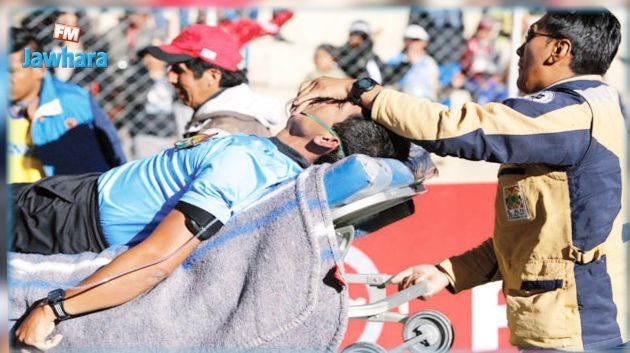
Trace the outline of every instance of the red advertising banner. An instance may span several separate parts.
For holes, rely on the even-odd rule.
[[[427,192],[415,198],[415,214],[369,235],[356,240],[346,258],[346,269],[348,273],[383,273],[394,274],[412,265],[437,263],[447,257],[461,253],[478,245],[492,234],[494,213],[495,183],[479,184],[427,185]],[[446,291],[427,301],[413,300],[406,309],[412,314],[423,309],[437,310],[449,318],[454,328],[455,337],[453,350],[489,351],[494,350],[516,350],[509,345],[509,333],[506,326],[505,305],[501,292],[501,283],[496,282],[454,295]],[[342,347],[358,341],[375,342],[388,349],[402,344],[402,324],[359,321],[350,321]],[[351,285],[350,290],[351,304],[365,304],[367,300],[367,287],[363,285]],[[389,296],[398,290],[393,286],[387,290]]]

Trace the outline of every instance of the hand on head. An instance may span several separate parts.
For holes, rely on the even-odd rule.
[[[293,107],[298,107],[316,98],[328,98],[338,100],[345,100],[347,99],[355,79],[338,79],[326,77],[321,77],[314,80],[305,82],[300,86],[298,95],[297,96],[293,103]]]

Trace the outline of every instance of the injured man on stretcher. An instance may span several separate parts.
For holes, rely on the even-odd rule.
[[[294,108],[285,128],[271,139],[239,134],[217,137],[198,136],[150,158],[131,162],[102,174],[51,177],[32,184],[12,184],[13,204],[13,237],[10,244],[12,252],[31,254],[77,254],[87,252],[98,253],[110,247],[122,245],[130,247],[71,288],[51,290],[39,303],[31,305],[14,327],[16,343],[45,350],[55,347],[62,339],[62,335],[52,335],[56,322],[116,307],[146,293],[166,278],[183,263],[201,242],[212,237],[231,219],[232,215],[265,195],[276,185],[293,179],[312,163],[332,162],[354,153],[405,160],[409,152],[409,142],[393,134],[371,120],[369,113],[346,101],[319,100]]]

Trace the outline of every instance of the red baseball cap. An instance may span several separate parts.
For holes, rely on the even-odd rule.
[[[169,44],[148,47],[147,50],[150,54],[160,60],[170,63],[186,61],[196,58],[230,71],[236,71],[242,59],[239,49],[239,43],[229,34],[218,27],[210,26],[202,24],[196,24],[187,28],[183,31]]]

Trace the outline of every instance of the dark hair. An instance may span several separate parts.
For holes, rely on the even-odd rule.
[[[322,50],[330,54],[331,55],[333,55],[333,52],[335,49],[333,45],[326,43],[322,44],[321,43],[318,47],[317,45],[316,51],[321,50]]]
[[[185,62],[185,65],[192,71],[195,78],[197,79],[201,78],[206,70],[213,69],[219,70],[221,73],[221,79],[218,86],[227,88],[239,85],[243,83],[248,83],[248,81],[245,70],[230,71],[217,66],[206,62],[198,58],[193,59]]]
[[[365,41],[371,40],[370,35],[367,33],[360,31],[353,31],[349,33],[349,36],[359,36]]]
[[[372,120],[369,113],[365,112],[361,115],[354,115],[350,117],[342,122],[334,124],[332,128],[339,136],[346,156],[357,153],[375,157],[391,158],[401,160],[407,159],[409,155],[410,141],[391,132],[381,125]],[[315,163],[332,163],[341,159],[337,149],[319,158]]]
[[[27,47],[31,47],[34,51],[41,52],[42,50],[42,45],[40,41],[29,31],[23,28],[11,27],[10,30],[11,53],[14,53],[23,49]]]
[[[566,38],[571,41],[573,58],[570,67],[575,74],[595,74],[602,75],[606,73],[616,54],[621,40],[620,24],[616,17],[606,9],[600,8],[594,8],[575,11],[557,10],[550,10],[539,22],[541,29],[545,30],[552,38]]]

